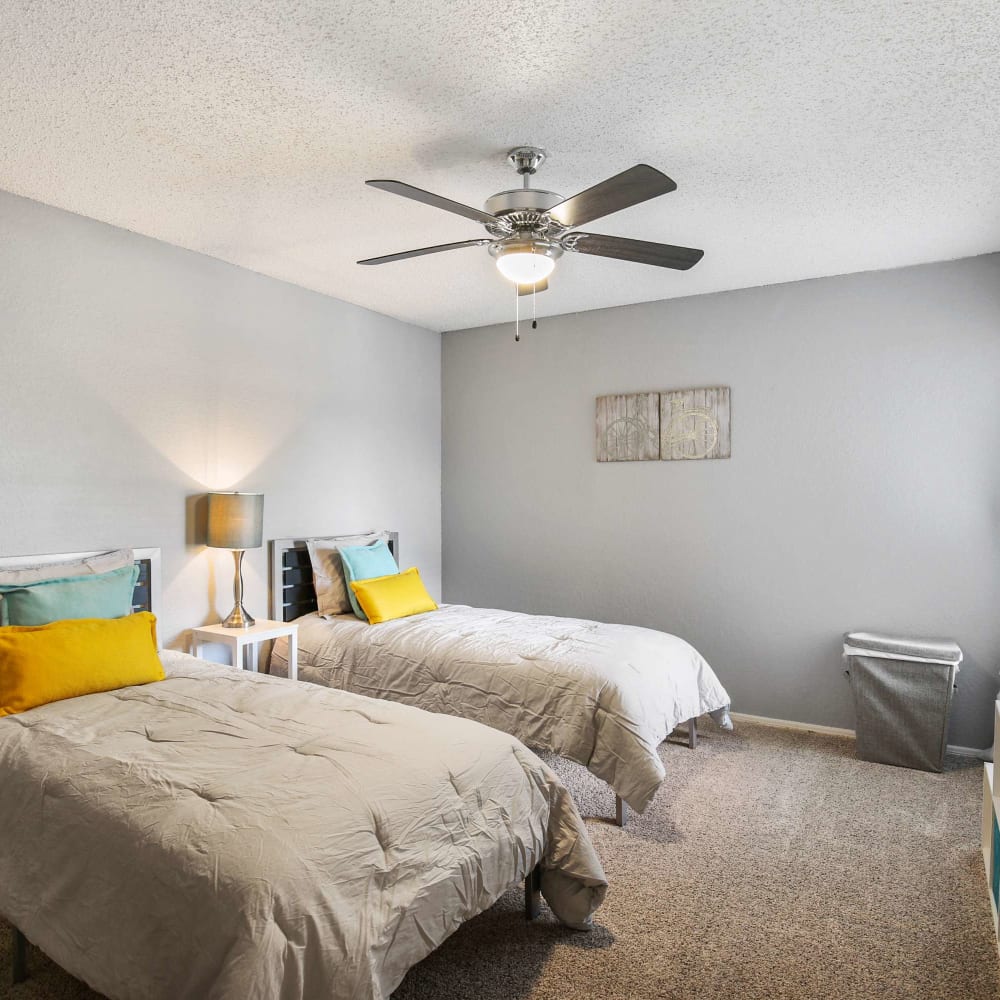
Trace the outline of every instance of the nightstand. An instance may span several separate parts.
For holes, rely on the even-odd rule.
[[[192,629],[191,646],[193,655],[199,656],[204,645],[219,643],[230,647],[232,665],[258,672],[258,649],[261,642],[287,636],[289,640],[288,658],[289,678],[297,681],[297,624],[272,621],[257,621],[254,626],[247,628],[230,628],[217,624]]]

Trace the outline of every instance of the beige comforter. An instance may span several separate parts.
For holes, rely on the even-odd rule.
[[[110,997],[149,1000],[273,1000],[386,998],[410,968],[470,917],[484,910],[541,860],[543,892],[559,918],[585,928],[607,889],[603,872],[568,792],[550,770],[514,738],[465,720],[430,715],[417,709],[212,665],[181,654],[163,653],[167,681],[63,701],[0,720],[0,911],[63,967]]]
[[[657,747],[681,721],[726,709],[731,701],[710,666],[690,644],[675,636],[645,628],[445,604],[439,610],[372,626],[349,614],[324,618],[312,613],[299,619],[299,679],[374,697],[396,700],[435,712],[462,716],[510,733],[531,747],[549,750],[585,765],[636,810],[643,811],[666,776]],[[287,641],[276,643],[270,670],[287,675]]]

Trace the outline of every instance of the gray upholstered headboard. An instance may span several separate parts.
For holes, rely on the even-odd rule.
[[[316,541],[335,541],[339,539],[354,538],[363,533],[355,532],[350,534],[273,539],[269,544],[270,572],[270,616],[272,620],[287,622],[317,610],[317,604],[310,561],[307,549],[307,538]],[[388,545],[398,564],[399,558],[398,532],[388,532]]]

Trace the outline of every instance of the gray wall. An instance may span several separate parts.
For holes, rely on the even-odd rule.
[[[180,647],[188,627],[219,620],[232,606],[232,556],[193,544],[190,497],[214,488],[265,491],[264,539],[302,533],[331,533],[383,525],[400,530],[403,560],[419,566],[433,594],[440,589],[440,335],[221,262],[8,194],[0,194],[0,522],[0,553],[12,555],[130,545],[162,547],[166,606],[160,629],[165,642]],[[257,617],[268,616],[266,548],[246,553],[246,607]]]
[[[443,346],[444,590],[446,600],[644,625],[682,635],[702,651],[727,686],[738,712],[853,728],[853,710],[839,657],[841,632],[862,627],[954,636],[966,649],[950,742],[973,746],[990,744],[1000,642],[1000,255],[905,269],[809,281],[549,318],[514,344],[512,325],[447,333]],[[603,393],[721,385],[732,387],[733,456],[729,461],[596,463],[593,398]]]

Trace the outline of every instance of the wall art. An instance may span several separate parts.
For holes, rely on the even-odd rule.
[[[596,401],[596,450],[598,462],[713,459],[731,457],[730,387],[712,387],[600,396]]]

